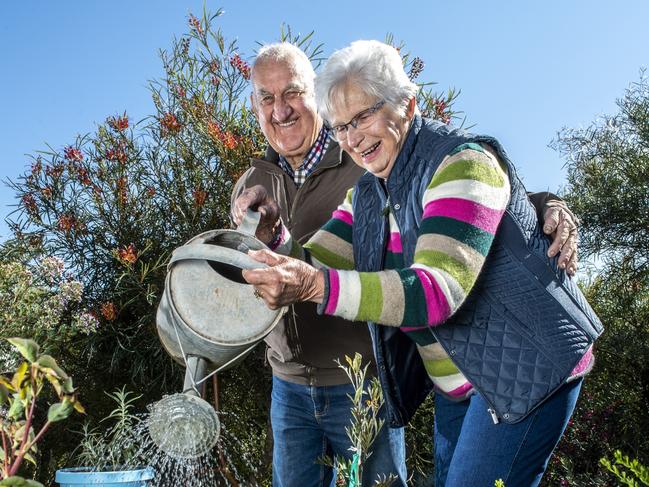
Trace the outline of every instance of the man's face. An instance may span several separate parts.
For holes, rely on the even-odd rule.
[[[317,113],[312,84],[307,83],[308,78],[297,73],[286,62],[267,61],[254,67],[252,104],[261,128],[271,147],[278,153],[286,158],[293,168],[300,166],[309,150],[314,143],[323,124]]]

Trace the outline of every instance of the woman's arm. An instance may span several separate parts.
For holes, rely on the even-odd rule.
[[[334,314],[351,320],[368,321],[404,327],[409,331],[423,326],[432,326],[442,323],[456,311],[471,290],[483,265],[510,196],[509,180],[500,163],[490,151],[476,144],[466,144],[459,147],[444,160],[433,176],[422,199],[423,212],[413,265],[408,268],[367,273],[331,269],[325,272],[325,296],[319,310],[327,314]]]

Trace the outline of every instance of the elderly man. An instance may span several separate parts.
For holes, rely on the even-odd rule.
[[[314,96],[315,74],[308,58],[299,48],[287,43],[266,45],[260,49],[252,69],[252,106],[269,146],[263,159],[252,159],[250,168],[238,181],[232,195],[234,221],[241,219],[240,208],[246,208],[249,201],[256,201],[257,185],[263,186],[278,205],[283,223],[297,241],[304,244],[329,218],[331,214],[363,172],[332,138],[317,113]],[[334,361],[358,352],[369,362],[369,376],[375,375],[372,346],[367,327],[353,326],[337,317],[318,315],[313,303],[295,304],[266,340],[269,346],[267,356],[273,371],[271,418],[274,442],[273,461],[273,486],[319,486],[332,484],[333,472],[317,460],[325,454],[351,458],[350,443],[345,430],[351,420],[351,402],[347,396],[353,390],[345,373]],[[373,452],[363,466],[363,484],[370,485],[381,475],[394,475],[399,479],[394,485],[406,485],[404,428],[400,427],[408,418],[383,427],[373,445]],[[556,253],[562,248],[562,264],[575,273],[574,228],[570,214],[558,203],[547,204],[546,233],[559,231],[550,252]],[[259,228],[258,235],[272,247],[277,228]],[[542,208],[547,198],[546,194],[536,195],[536,206]]]

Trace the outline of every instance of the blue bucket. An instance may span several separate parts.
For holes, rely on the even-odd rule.
[[[62,487],[77,487],[96,486],[100,485],[104,487],[146,487],[154,476],[154,471],[150,467],[132,470],[114,471],[94,471],[88,467],[83,467],[79,468],[72,468],[57,470],[55,477],[55,481]]]

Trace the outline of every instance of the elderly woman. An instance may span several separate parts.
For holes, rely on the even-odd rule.
[[[235,203],[235,219],[250,205],[262,213],[262,226],[273,227],[272,251],[251,252],[252,257],[270,267],[244,272],[244,276],[271,308],[306,299],[318,303],[319,312],[369,323],[379,375],[391,425],[401,424],[434,385],[436,486],[488,486],[502,478],[508,487],[537,485],[573,411],[583,377],[593,365],[592,343],[601,332],[601,324],[571,279],[546,254],[548,244],[514,168],[498,142],[491,137],[475,136],[420,117],[415,100],[418,87],[409,80],[396,49],[376,41],[358,41],[332,55],[316,82],[317,105],[338,143],[366,171],[330,220],[302,249],[278,220],[276,206],[261,189]]]

